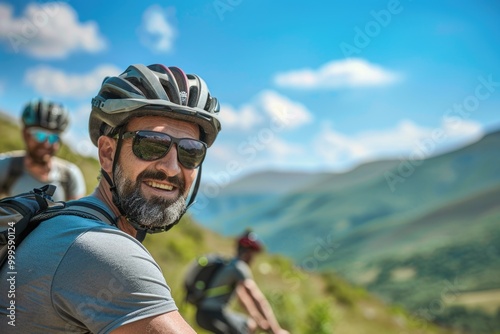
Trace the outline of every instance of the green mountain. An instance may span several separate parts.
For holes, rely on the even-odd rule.
[[[212,199],[206,213],[195,216],[203,225],[225,234],[235,234],[240,226],[251,226],[262,236],[270,251],[290,256],[297,265],[310,270],[333,271],[352,282],[363,285],[390,303],[398,303],[417,313],[437,300],[443,304],[442,310],[431,318],[447,325],[453,324],[465,328],[470,326],[451,321],[457,313],[463,315],[463,306],[473,319],[469,323],[482,322],[495,329],[496,311],[500,305],[500,267],[498,246],[500,227],[500,131],[494,131],[472,144],[451,152],[419,161],[380,161],[366,164],[346,173],[314,176],[289,174],[285,173],[279,178],[274,174],[260,173],[238,181],[221,190],[220,195]],[[455,282],[456,301],[441,301],[440,294],[444,282]],[[272,179],[278,179],[283,184],[288,184],[289,191],[276,192]],[[489,290],[491,297],[484,303],[477,302],[478,292]],[[474,323],[475,330],[482,333],[488,332]],[[296,178],[300,180],[297,187],[291,186]],[[489,320],[482,319],[484,312]]]

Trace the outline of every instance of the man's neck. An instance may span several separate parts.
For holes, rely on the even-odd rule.
[[[97,198],[103,202],[112,210],[113,214],[119,217],[117,223],[118,228],[128,234],[135,238],[137,234],[137,232],[127,221],[126,217],[122,215],[114,203],[112,197],[112,193],[109,186],[104,178],[101,178],[100,182],[94,191],[91,195]]]

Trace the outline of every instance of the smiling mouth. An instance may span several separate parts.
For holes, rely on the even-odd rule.
[[[146,181],[145,183],[149,186],[153,188],[164,190],[168,190],[169,191],[173,190],[174,187],[173,186],[160,183],[159,183],[152,181]]]

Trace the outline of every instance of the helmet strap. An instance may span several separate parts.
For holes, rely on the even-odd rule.
[[[195,202],[195,201],[199,187],[202,173],[202,165],[200,165],[198,169],[197,177],[195,182],[194,187],[192,192],[188,203],[186,207],[186,210],[190,208]]]
[[[146,237],[147,232],[144,230],[135,229],[137,230],[136,239],[140,242],[142,243]]]
[[[126,217],[128,223],[130,223],[129,219],[126,216],[125,212],[120,204],[120,198],[116,188],[116,185],[107,172],[101,169],[101,173],[108,183],[110,187],[110,191],[112,194],[113,203],[117,208],[122,216]],[[120,127],[119,132],[117,145],[113,160],[112,171],[113,179],[114,177],[117,164],[122,145],[122,135],[124,131],[124,127]],[[136,239],[141,243],[145,238],[145,231],[136,228],[136,224],[131,224],[137,230]]]
[[[113,200],[113,202],[118,209],[121,215],[126,216],[125,212],[119,203],[120,203],[119,197],[114,180],[115,173],[118,162],[119,155],[121,151],[122,143],[122,135],[124,131],[124,127],[120,127],[117,141],[117,145],[113,159],[112,169],[112,173],[113,181],[109,176],[106,178],[110,186],[110,190],[112,194]],[[106,172],[105,175],[107,175]]]

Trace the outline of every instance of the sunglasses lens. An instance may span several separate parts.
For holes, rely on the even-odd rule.
[[[58,135],[56,134],[51,134],[49,135],[48,136],[48,140],[49,144],[54,144],[60,141],[58,140],[60,139]]]
[[[136,156],[143,160],[150,161],[156,160],[162,158],[168,151],[171,145],[172,141],[169,136],[164,134],[144,131],[139,131],[135,136],[133,144],[133,151]]]
[[[132,149],[134,154],[139,158],[146,161],[152,161],[160,159],[167,154],[173,142],[173,138],[167,134],[151,131],[139,131],[135,133],[132,133],[134,137]],[[175,140],[178,144],[177,148],[178,158],[179,162],[185,167],[191,169],[197,168],[203,161],[206,154],[206,145],[202,142],[197,140],[184,138],[185,139]]]
[[[34,132],[33,135],[34,139],[39,143],[44,143],[47,138],[46,134],[43,132]]]
[[[33,131],[32,134],[33,138],[39,143],[43,143],[47,141],[52,145],[58,142],[59,142],[60,138],[58,134],[49,133],[42,131]]]
[[[178,146],[178,158],[181,163],[187,168],[192,169],[196,168],[203,162],[206,152],[206,146],[201,142],[196,140],[188,139],[180,139]]]

